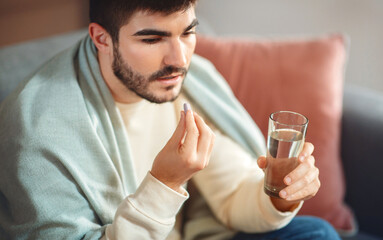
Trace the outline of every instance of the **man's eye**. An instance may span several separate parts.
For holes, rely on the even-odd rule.
[[[197,33],[194,31],[188,31],[183,34],[185,36],[191,35]]]
[[[141,41],[144,43],[150,44],[154,44],[162,40],[160,39],[162,38],[149,38],[147,39],[142,39]]]

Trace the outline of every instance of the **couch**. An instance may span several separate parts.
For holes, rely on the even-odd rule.
[[[383,231],[380,220],[383,215],[383,209],[380,205],[380,199],[383,199],[383,193],[379,190],[383,183],[380,169],[382,165],[383,147],[383,93],[357,86],[346,84],[344,89],[343,104],[343,114],[341,124],[341,152],[344,173],[346,181],[346,190],[345,201],[352,209],[358,222],[359,230],[358,235],[343,238],[348,240],[357,239],[372,240],[383,239]],[[86,30],[78,31],[48,38],[40,39],[16,45],[0,48],[0,102],[4,99],[20,82],[39,67],[44,62],[60,51],[70,46],[80,38],[86,34]]]

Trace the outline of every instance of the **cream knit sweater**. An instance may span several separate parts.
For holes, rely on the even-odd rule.
[[[132,104],[115,103],[120,111],[125,124],[135,169],[135,176],[140,186],[134,194],[127,197],[121,204],[116,213],[113,223],[107,226],[104,239],[128,239],[134,229],[134,236],[140,236],[144,239],[157,239],[165,233],[169,233],[167,239],[181,239],[179,227],[182,223],[177,219],[175,226],[169,224],[176,216],[183,204],[189,197],[188,193],[180,194],[160,182],[149,173],[154,159],[158,153],[164,146],[171,136],[177,125],[181,111],[180,105],[187,100],[182,94],[174,103],[155,104],[150,103],[145,100]],[[237,144],[208,123],[215,132],[216,138],[209,165],[193,177],[194,182],[219,220],[231,228],[239,231],[256,232],[270,231],[286,225],[296,215],[302,204],[292,212],[280,212],[275,209],[269,198],[263,191],[263,172],[257,165],[255,160]],[[150,236],[139,234],[151,232]],[[142,231],[142,229],[150,229],[153,231]]]

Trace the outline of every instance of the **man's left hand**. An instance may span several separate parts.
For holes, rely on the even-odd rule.
[[[313,144],[309,143],[305,143],[302,151],[298,157],[299,165],[291,172],[284,178],[284,182],[287,186],[279,192],[280,199],[271,197],[271,199],[276,208],[281,211],[288,211],[293,209],[297,206],[300,201],[309,199],[316,195],[320,187],[319,173],[319,169],[315,165],[315,159],[312,155],[314,148]],[[267,164],[267,159],[262,155],[258,160],[258,164],[260,168],[264,169]]]

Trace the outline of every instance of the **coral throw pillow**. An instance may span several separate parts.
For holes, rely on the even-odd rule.
[[[341,231],[353,231],[353,222],[354,218],[350,210],[344,203],[345,184],[340,155],[340,129],[342,109],[343,84],[346,56],[345,39],[340,35],[332,35],[313,39],[267,40],[243,39],[227,39],[214,37],[198,36],[196,49],[196,53],[212,61],[218,70],[228,82],[237,98],[247,110],[260,128],[265,136],[267,135],[268,119],[270,113],[280,110],[288,110],[298,112],[308,117],[309,121],[306,140],[313,143],[315,147],[314,156],[316,160],[316,164],[320,171],[321,188],[315,197],[305,202],[299,214],[318,216],[329,221],[335,228]]]

